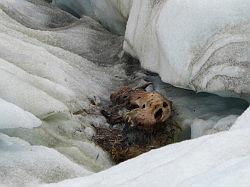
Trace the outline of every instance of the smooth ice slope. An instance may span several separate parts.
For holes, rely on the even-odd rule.
[[[26,128],[31,128],[40,126],[42,123],[41,121],[32,114],[23,110],[15,105],[12,104],[0,99],[0,112],[1,116],[0,123],[0,129],[9,128],[17,128],[21,127]]]
[[[250,37],[249,33],[250,27],[250,1],[242,0],[163,0],[159,1],[151,0],[137,0],[133,2],[126,30],[124,49],[135,57],[139,59],[144,67],[152,71],[159,73],[163,81],[179,87],[191,89],[198,91],[210,92],[225,96],[243,97],[250,102],[250,60],[249,55],[250,47],[249,43]]]
[[[249,127],[250,122],[249,118],[250,120],[250,106],[237,120],[232,128],[233,129],[238,129],[243,128],[241,129]]]

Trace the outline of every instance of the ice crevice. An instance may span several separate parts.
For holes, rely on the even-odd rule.
[[[181,47],[170,38],[172,32],[178,37],[178,28],[172,27],[172,31],[166,30],[163,11],[169,6],[178,13],[179,7],[171,0],[169,2],[144,0],[132,1],[107,0],[103,1],[72,1],[55,0],[52,5],[42,0],[1,0],[0,5],[0,185],[18,186],[23,185],[37,185],[51,183],[52,186],[136,186],[140,184],[146,186],[162,186],[166,183],[170,186],[184,185],[188,186],[201,184],[208,185],[210,179],[214,181],[214,185],[233,183],[230,171],[234,168],[238,177],[245,170],[250,170],[248,166],[242,167],[243,163],[249,163],[249,124],[248,93],[249,69],[247,56],[248,48],[248,35],[242,35],[248,28],[248,24],[230,26],[230,32],[224,35],[222,31],[218,34],[198,35],[197,40],[190,36],[190,41],[182,40]],[[179,138],[181,142],[152,151],[114,167],[109,155],[91,141],[96,130],[91,126],[107,126],[105,118],[99,114],[90,114],[79,116],[73,114],[82,109],[90,109],[94,107],[91,101],[99,104],[108,100],[111,93],[124,84],[139,85],[151,81],[154,86],[148,87],[149,91],[157,91],[168,98],[174,103],[175,119],[184,131]],[[191,54],[187,48],[191,46],[194,57],[188,61],[182,60]],[[205,41],[205,37],[210,39],[206,45],[201,45],[200,41]],[[183,12],[177,25],[182,25],[182,17],[187,13]],[[56,5],[73,14],[77,14],[79,18],[60,9]],[[193,87],[199,93],[184,89]],[[166,24],[174,25],[170,17]],[[174,62],[188,62],[184,66]],[[218,180],[214,173],[226,180]],[[139,64],[133,57],[139,59],[143,68]],[[246,173],[242,179],[250,177]],[[174,15],[167,10],[165,14]],[[183,70],[188,70],[186,74],[182,74]],[[210,1],[214,6],[216,1]],[[125,41],[130,41],[130,47]],[[236,84],[240,85],[237,90]],[[139,12],[143,13],[140,17]]]

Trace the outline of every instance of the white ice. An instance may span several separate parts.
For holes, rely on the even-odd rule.
[[[40,168],[44,173],[35,177],[39,182],[53,182],[53,178],[61,180],[75,176],[84,176],[85,172],[69,175],[62,174],[60,179],[55,176],[49,176],[49,166],[54,158],[66,156],[78,167],[84,167],[91,172],[96,172],[110,167],[112,163],[105,152],[91,141],[94,131],[91,126],[91,121],[73,115],[77,110],[91,108],[90,99],[99,98],[108,98],[111,90],[120,85],[124,72],[118,65],[111,68],[105,67],[99,67],[88,60],[92,60],[98,63],[115,63],[122,48],[121,38],[106,31],[101,25],[90,18],[83,18],[79,20],[52,5],[40,0],[5,0],[0,2],[0,102],[0,131],[12,137],[18,137],[34,145],[42,145],[58,151],[56,155],[52,153],[50,163],[42,168],[37,167],[37,174]],[[20,180],[15,180],[15,176],[19,178],[28,178],[30,168],[35,167],[32,163],[18,157],[18,153],[14,150],[7,153],[17,160],[4,171],[7,176],[11,176],[10,184],[19,185]],[[32,157],[39,159],[40,151],[31,148]],[[14,169],[22,171],[15,175],[12,175]],[[56,173],[61,169],[53,171]],[[48,175],[44,174],[47,170]],[[20,174],[24,172],[25,176]]]
[[[139,59],[143,67],[154,72],[159,73],[163,81],[178,87],[189,89],[200,92],[209,92],[224,96],[240,97],[250,101],[249,78],[250,74],[249,59],[250,44],[249,46],[250,35],[249,31],[250,15],[248,10],[250,6],[249,2],[244,0],[207,0],[203,1],[195,0],[164,0],[160,1],[150,0],[126,1],[114,0],[97,1],[81,0],[74,1],[54,0],[55,4],[69,12],[81,15],[87,15],[99,21],[113,32],[122,34],[126,27],[124,50],[133,56]]]
[[[2,99],[0,99],[0,112],[1,116],[0,125],[0,129],[9,128],[21,128],[19,127],[26,128],[31,128],[40,126],[42,124],[41,120],[36,117],[32,114],[28,112],[27,112],[13,104],[7,102]]]
[[[217,94],[227,96],[241,97],[250,101],[250,64],[249,55],[250,47],[249,43],[250,39],[249,31],[250,25],[250,15],[249,11],[250,5],[250,1],[242,0],[166,0],[159,1],[150,0],[137,0],[133,2],[126,30],[124,48],[127,52],[139,59],[143,67],[152,71],[159,73],[163,81],[179,87],[190,89],[200,92],[203,91]]]
[[[18,138],[14,138],[7,136],[3,134],[0,134],[0,185],[17,186],[32,184],[32,185],[37,184],[43,181],[49,182],[62,180],[66,178],[71,178],[79,176],[88,175],[92,173],[86,169],[76,164],[58,152],[53,149],[41,146],[32,146],[28,143]]]

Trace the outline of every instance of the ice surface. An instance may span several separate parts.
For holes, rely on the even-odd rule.
[[[82,15],[86,15],[91,17],[99,21],[107,28],[113,32],[122,35],[124,35],[127,21],[132,3],[132,0],[101,0],[103,1],[97,0],[76,0],[72,1],[66,0],[53,0],[53,3],[64,10],[65,10],[71,13],[76,16],[81,17]]]
[[[213,134],[221,131],[225,131],[230,129],[236,120],[238,116],[234,115],[231,115],[227,116],[218,120],[217,117],[212,117],[213,119],[206,120],[196,119],[194,121],[191,126],[191,136],[192,140],[194,138],[200,137],[207,134]]]
[[[91,173],[84,168],[74,163],[58,152],[52,149],[47,148],[42,146],[32,146],[28,143],[18,138],[12,138],[2,134],[0,134],[0,185],[11,185],[18,186],[25,185],[33,183],[38,183],[42,181],[46,182],[59,181],[66,178],[71,178],[91,174]]]
[[[150,0],[137,0],[133,2],[126,30],[124,49],[132,55],[138,58],[144,67],[152,71],[159,73],[163,81],[179,87],[219,94],[225,96],[241,97],[250,101],[249,91],[250,85],[250,70],[249,55],[250,47],[249,43],[250,37],[249,33],[250,19],[249,6],[250,8],[250,1],[240,0],[164,0],[160,1]]]
[[[53,28],[67,26],[77,20],[73,17],[62,11],[58,9],[56,9],[52,6],[45,2],[40,0],[39,1],[33,0],[3,0],[5,1],[1,1],[0,8],[6,12],[9,15],[26,26],[30,28],[38,28],[44,30],[53,27]]]
[[[50,166],[53,159],[57,160],[57,155],[52,153],[57,150],[72,161],[78,168],[83,166],[89,171],[99,171],[110,167],[112,163],[106,153],[91,142],[94,131],[91,126],[91,122],[84,117],[80,118],[71,114],[83,108],[87,109],[92,107],[89,100],[95,98],[107,99],[111,91],[122,83],[121,79],[125,74],[119,65],[115,65],[111,68],[107,66],[113,65],[119,60],[118,56],[122,48],[122,38],[114,35],[105,30],[101,25],[90,18],[84,17],[79,20],[52,5],[40,0],[5,0],[0,2],[0,96],[1,100],[0,131],[6,134],[25,140],[33,145],[44,146],[55,149],[45,154],[51,154]],[[21,172],[11,176],[14,180],[6,179],[11,184],[22,177],[21,173],[28,168],[36,167],[26,160],[18,159],[17,154],[14,150],[7,154],[12,154],[16,161],[10,166],[15,170],[20,170]],[[49,174],[50,169],[46,165],[41,169],[44,176],[39,178],[39,182],[51,182],[77,176],[83,176],[87,173],[81,172],[76,175],[73,171],[72,175],[64,174],[58,178]],[[32,156],[39,158],[38,154],[47,148],[43,147],[41,151],[34,151]],[[106,67],[100,67],[88,60],[101,64],[106,63]],[[60,168],[52,172],[60,174]],[[25,176],[32,178],[32,172]],[[29,129],[33,127],[39,128]]]
[[[237,120],[233,126],[232,129],[248,128],[250,124],[250,119],[249,121],[250,117],[250,108],[248,108]]]
[[[54,0],[55,4],[69,12],[81,15],[88,15],[98,20],[104,25],[114,31],[120,33],[121,25],[125,28],[126,20],[120,17],[129,18],[126,29],[124,48],[127,52],[139,59],[145,68],[160,74],[162,80],[175,86],[194,90],[200,92],[204,91],[224,96],[240,97],[249,101],[250,96],[249,83],[250,70],[249,65],[249,53],[250,49],[249,40],[250,36],[249,31],[249,25],[250,15],[248,10],[249,2],[232,0],[220,1],[215,0],[211,1],[185,0],[179,1],[171,0],[165,1],[143,0],[135,1],[129,0],[125,1],[113,0],[98,1],[80,0],[74,1]]]
[[[0,129],[8,128],[6,129],[13,128],[20,128],[18,127],[27,128],[31,128],[40,126],[42,123],[41,121],[32,114],[28,112],[27,112],[13,104],[7,102],[2,99],[0,99],[0,112],[1,116],[0,123]]]

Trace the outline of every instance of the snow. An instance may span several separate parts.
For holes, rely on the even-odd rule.
[[[42,187],[47,187],[52,186],[56,187],[71,186],[77,187],[78,186],[153,186],[228,186],[250,186],[250,170],[249,163],[250,159],[249,155],[250,151],[250,147],[248,143],[250,140],[249,134],[250,130],[249,126],[245,126],[245,128],[232,130],[219,133],[171,145],[155,150],[113,167],[111,169],[95,174],[86,177],[68,180],[56,184],[44,185]],[[244,117],[249,123],[250,119],[249,108]]]
[[[249,175],[248,175],[250,163],[249,164],[250,159],[249,156],[244,157],[230,160],[219,166],[204,174],[199,175],[185,181],[178,186],[182,186],[210,186],[215,187],[215,186],[219,187],[223,186],[227,186],[231,187],[236,186],[241,186],[245,187],[249,185]]]
[[[0,99],[0,112],[1,116],[0,125],[0,129],[7,128],[20,128],[18,127],[27,128],[31,128],[40,126],[42,123],[41,121],[32,114],[28,112],[27,112],[13,104],[7,102],[2,99]]]
[[[203,135],[212,134],[223,131],[229,130],[232,126],[236,120],[238,116],[236,115],[230,115],[228,116],[227,116],[218,120],[217,117],[211,117],[214,119],[205,120],[199,119],[195,119],[191,126],[191,137],[192,139],[203,136]]]
[[[249,92],[250,78],[249,53],[250,48],[249,41],[250,37],[249,32],[250,14],[249,12],[250,2],[243,0],[167,0],[157,1],[151,0],[137,0],[133,2],[126,30],[124,48],[127,52],[139,59],[143,67],[152,71],[159,73],[163,81],[178,87],[190,89],[200,92],[208,92],[226,96],[240,97],[250,101]]]
[[[250,124],[250,119],[249,121],[250,117],[250,108],[248,108],[237,120],[233,126],[232,129],[248,128]]]
[[[28,143],[18,138],[12,138],[2,134],[0,134],[0,186],[5,185],[18,186],[30,184],[36,184],[42,181],[50,182],[55,181],[59,181],[66,178],[71,178],[79,176],[87,175],[92,174],[84,168],[74,163],[64,156],[58,152],[52,149],[47,148],[42,146],[32,146]]]

